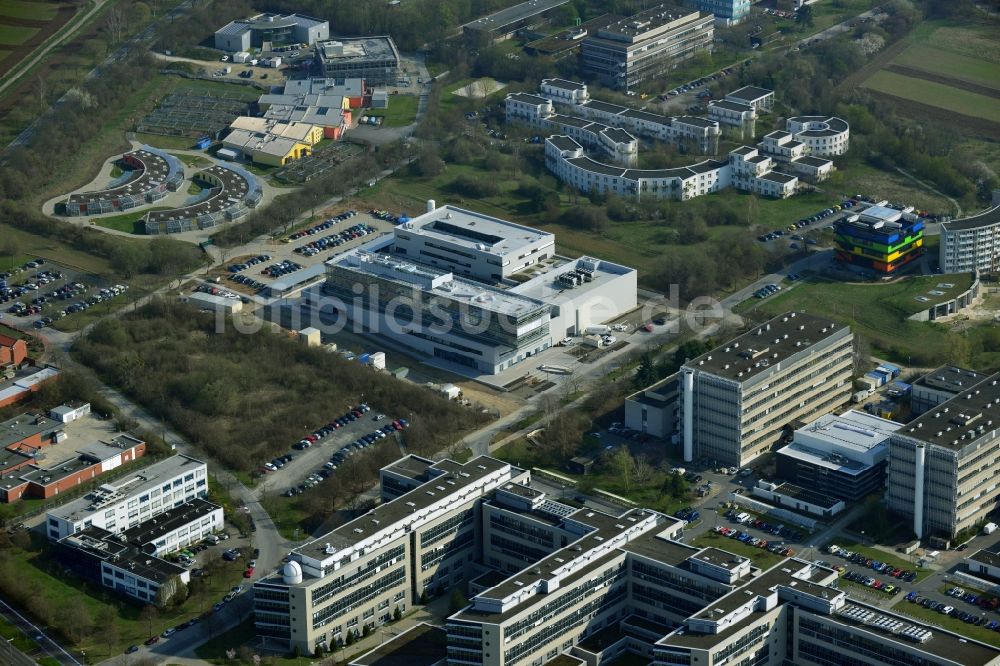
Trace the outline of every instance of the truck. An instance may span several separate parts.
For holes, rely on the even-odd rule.
[[[998,526],[994,522],[990,522],[983,526],[983,533],[987,535],[991,534],[997,530]]]
[[[585,330],[587,334],[596,335],[601,335],[609,333],[612,329],[607,325],[590,325]]]

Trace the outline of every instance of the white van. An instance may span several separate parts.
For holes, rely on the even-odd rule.
[[[744,512],[740,513],[736,516],[736,522],[743,524],[744,523],[750,518],[750,515]]]

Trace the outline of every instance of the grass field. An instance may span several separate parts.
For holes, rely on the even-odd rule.
[[[912,35],[916,41],[921,41],[932,47],[1000,65],[1000,44],[993,26],[989,24],[963,24],[939,22],[927,22],[915,29]]]
[[[33,235],[5,224],[0,224],[0,238],[14,238],[18,243],[22,252],[27,255],[36,256],[90,273],[107,275],[113,272],[108,262],[100,257],[76,250],[67,245],[51,239]]]
[[[947,51],[925,44],[914,44],[893,59],[893,63],[994,88],[1000,89],[1000,65],[973,57]]]
[[[1000,634],[981,626],[972,626],[960,620],[910,602],[902,601],[894,605],[893,611],[931,625],[936,625],[946,630],[954,632],[975,640],[995,646],[1000,647]]]
[[[7,25],[0,22],[0,44],[7,45],[19,45],[29,41],[34,35],[38,33],[39,28],[35,28]]]
[[[118,637],[109,648],[104,632],[98,630],[90,632],[76,647],[84,650],[92,658],[103,658],[122,654],[125,646],[145,640],[149,635],[149,623],[140,619],[140,606],[129,604],[113,604],[102,589],[74,575],[65,574],[62,566],[39,554],[11,548],[0,564],[8,571],[15,570],[19,579],[29,586],[35,595],[54,608],[61,608],[71,599],[79,605],[73,606],[95,621],[102,616],[102,610],[109,608],[115,609],[113,619]],[[196,598],[192,597],[179,608],[162,611],[152,622],[153,633],[159,634],[166,629],[203,612],[222,597],[234,585],[242,581],[242,563],[231,563],[222,570],[222,574],[197,580],[206,582],[208,589]]]
[[[101,218],[96,218],[92,221],[98,226],[138,235],[145,235],[145,227],[143,221],[149,211],[166,210],[170,207],[159,206],[132,212],[126,213],[120,215]]]
[[[404,127],[410,125],[415,121],[419,102],[419,98],[414,95],[390,95],[387,109],[371,109],[366,113],[371,116],[378,116],[386,118],[383,122],[385,127]]]
[[[826,279],[810,278],[784,290],[779,294],[764,300],[750,299],[735,309],[758,322],[789,310],[796,310],[827,317],[846,324],[869,341],[877,352],[900,362],[922,366],[930,366],[950,362],[961,364],[971,363],[972,367],[992,367],[1000,357],[1000,350],[991,350],[990,345],[983,342],[990,333],[991,324],[972,326],[962,335],[967,336],[968,347],[958,344],[960,338],[948,325],[907,320],[921,305],[913,296],[925,293],[941,281],[954,282],[958,276],[932,276],[886,285],[866,284],[854,285]],[[973,355],[971,359],[960,356],[970,350],[984,350]]]
[[[735,539],[726,537],[714,532],[708,532],[692,540],[691,545],[699,547],[712,547],[750,558],[754,565],[765,570],[785,559],[785,557],[741,542]]]
[[[204,157],[180,153],[170,153],[175,157],[179,159],[188,166],[195,167],[206,167],[212,165],[211,161]]]
[[[22,0],[3,0],[0,4],[0,17],[8,17],[24,19],[43,20],[50,20],[54,18],[59,8],[58,4],[43,2],[34,2]]]
[[[864,87],[905,99],[935,106],[949,111],[1000,123],[1000,103],[986,96],[930,81],[916,79],[892,72],[881,70],[864,82]]]
[[[928,569],[918,567],[904,557],[897,556],[880,549],[864,546],[847,537],[841,535],[828,542],[835,544],[843,549],[859,553],[869,558],[892,565],[894,567],[915,572],[918,580],[923,579],[932,572]],[[834,555],[827,558],[834,565],[841,564],[849,568],[858,569],[858,565],[854,565],[850,562]],[[872,577],[878,577],[873,571]]]

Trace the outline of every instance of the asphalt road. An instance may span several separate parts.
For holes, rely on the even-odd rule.
[[[15,609],[4,601],[0,599],[0,617],[19,630],[26,636],[33,640],[38,647],[36,658],[48,657],[55,660],[63,666],[79,666],[81,662],[67,652],[55,641],[42,630],[22,615]],[[8,642],[6,646],[0,644],[0,662],[14,666],[24,666],[35,664],[35,660],[17,650],[7,641],[1,642]]]

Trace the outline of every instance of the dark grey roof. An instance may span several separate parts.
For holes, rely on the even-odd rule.
[[[728,98],[733,98],[737,100],[744,100],[750,102],[756,101],[768,95],[773,94],[773,91],[753,86],[745,86],[729,93],[725,96]]]
[[[696,173],[705,173],[722,168],[728,162],[717,160],[707,160],[691,165],[685,168]]]
[[[627,107],[620,106],[615,104],[605,102],[598,100],[591,100],[583,106],[607,113],[618,114],[629,111]]]
[[[570,137],[563,135],[556,135],[548,137],[547,141],[551,142],[558,150],[575,150],[581,148],[580,144]]]
[[[681,116],[673,118],[673,122],[695,126],[703,128],[710,127],[715,127],[719,124],[715,121],[714,121],[699,117],[691,116]]]
[[[896,432],[893,437],[901,436],[952,449],[962,449],[975,443],[979,444],[997,439],[997,425],[1000,421],[1000,372],[968,389],[964,389],[955,396],[936,406]]]
[[[724,100],[718,100],[712,101],[709,105],[709,110],[713,107],[717,107],[741,113],[752,112],[753,108],[749,105],[734,101],[722,99]]]
[[[503,9],[488,16],[477,19],[462,26],[465,30],[486,31],[500,30],[512,24],[539,14],[567,3],[570,0],[530,0],[520,4]]]
[[[636,118],[647,121],[664,125],[670,125],[672,121],[671,117],[640,110],[630,109],[621,114],[624,117]]]
[[[604,134],[614,141],[621,143],[629,143],[636,139],[626,131],[619,128],[611,128],[604,130]]]
[[[545,104],[550,103],[550,99],[528,93],[518,92],[509,94],[507,98],[530,104]]]
[[[616,177],[623,177],[627,172],[624,168],[607,165],[597,162],[589,157],[583,156],[584,157],[571,158],[566,161],[591,172],[604,175]]]
[[[994,207],[973,216],[950,221],[942,224],[942,230],[949,231],[962,231],[1000,224],[1000,205]]]
[[[123,535],[128,542],[137,547],[141,548],[174,531],[181,527],[210,514],[221,507],[200,498],[196,498],[177,507],[171,508],[155,517],[125,531]]]
[[[747,381],[755,374],[765,371],[774,364],[782,363],[794,355],[808,350],[809,346],[839,333],[849,331],[848,327],[828,319],[800,312],[788,312],[774,318],[723,344],[685,363],[685,367],[721,376],[731,380]]]
[[[797,164],[801,164],[812,167],[818,168],[832,163],[830,160],[811,156],[804,156],[794,160],[793,163]]]
[[[567,90],[578,91],[586,88],[585,84],[580,83],[560,78],[555,78],[551,79],[543,79],[542,83],[550,86]]]
[[[775,171],[769,171],[758,177],[762,180],[767,180],[781,184],[785,184],[797,180],[797,177]]]

